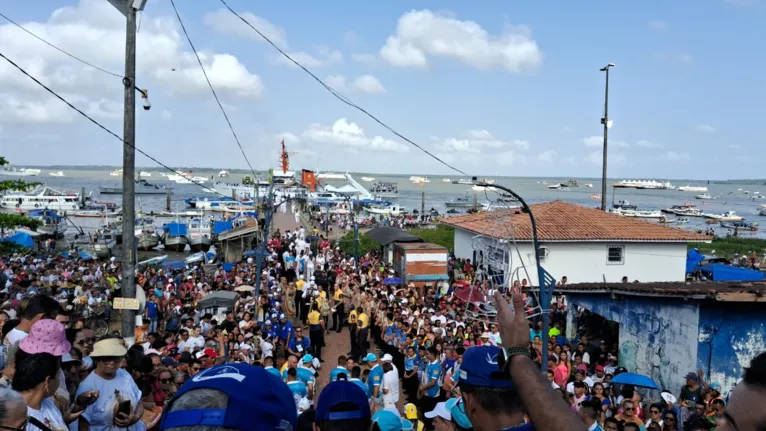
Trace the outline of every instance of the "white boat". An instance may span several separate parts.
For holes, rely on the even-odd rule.
[[[68,228],[67,224],[54,210],[42,210],[44,211],[29,212],[28,217],[41,221],[43,225],[36,229],[37,232],[43,235],[55,238],[58,238],[64,235]]]
[[[14,193],[3,196],[0,200],[0,208],[25,210],[44,209],[48,209],[60,211],[68,211],[80,209],[80,194],[75,192],[70,193],[44,186],[35,189],[27,193]]]
[[[253,205],[253,200],[247,200],[235,201],[231,199],[226,199],[198,198],[191,206],[198,209],[206,210],[210,210],[214,207],[230,205]]]
[[[229,171],[225,170],[222,170],[216,175],[220,178],[224,178],[229,177],[230,174]]]
[[[205,183],[208,179],[207,177],[199,176],[195,176],[191,178],[192,181],[198,183]]]
[[[114,232],[110,230],[101,230],[96,236],[95,240],[93,244],[93,249],[97,258],[106,258],[110,257],[112,253],[112,249],[116,244],[116,240]]]
[[[247,185],[232,183],[216,182],[211,189],[217,194],[229,197],[235,197],[242,200],[255,199],[256,195],[256,187],[258,187],[258,195],[262,197],[268,195],[268,182],[258,181],[258,185]]]
[[[614,208],[609,210],[611,213],[626,217],[641,218],[663,218],[661,211],[657,210],[639,210],[616,208]]]
[[[135,234],[137,242],[137,246],[139,250],[146,251],[151,250],[158,246],[160,242],[160,238],[156,231],[156,227],[152,224],[140,223],[135,227]]]
[[[163,225],[163,235],[162,239],[164,244],[165,249],[178,252],[183,252],[188,242],[187,233],[188,235],[187,226],[185,223],[175,222],[171,222]]]
[[[386,182],[376,182],[370,187],[369,192],[373,195],[380,198],[393,199],[399,197],[398,190],[398,184],[394,183]]]
[[[211,245],[211,241],[212,231],[210,221],[203,219],[192,219],[188,224],[187,232],[188,231],[187,237],[189,245],[192,251],[207,251]]]
[[[476,185],[472,186],[471,191],[476,192],[493,191],[497,191],[498,189],[492,186],[483,186]]]
[[[6,165],[4,166],[0,166],[0,176],[23,177],[30,176],[34,176],[38,175],[41,171],[40,169],[16,168],[11,166]]]
[[[474,182],[470,179],[460,179],[456,181],[452,181],[453,184],[472,185],[473,183]]]
[[[316,174],[316,178],[322,180],[345,180],[346,178],[344,174],[329,172],[322,172],[324,173],[320,173]]]
[[[168,257],[168,255],[164,255],[155,257],[142,261],[138,262],[139,267],[140,266],[151,265],[158,265],[164,262]]]
[[[695,198],[701,200],[711,200],[716,199],[716,198],[707,193],[701,193],[703,194],[699,194],[695,195]]]
[[[315,192],[309,192],[309,201],[313,203],[320,204],[324,204],[344,202],[347,198],[340,194],[332,192],[324,191],[319,191]]]
[[[115,170],[111,172],[110,171],[110,176],[122,176],[123,174],[123,169],[122,168]]]
[[[366,182],[370,182],[375,181],[375,178],[373,177],[363,177],[365,176],[361,177],[361,180]]]
[[[587,183],[589,184],[585,184],[585,187],[588,188],[593,188],[593,184]]]
[[[442,182],[449,183],[452,181],[450,180],[452,179],[448,178],[444,177],[446,178],[442,178]]]
[[[153,175],[150,172],[142,171],[139,173],[139,177],[150,177]]]
[[[680,191],[687,192],[691,192],[704,193],[708,192],[708,188],[704,186],[694,186],[686,185],[688,186],[684,186],[678,187],[679,192]]]
[[[411,176],[410,179],[412,182],[417,184],[430,183],[430,180],[427,178],[429,177],[417,176]]]
[[[672,190],[676,187],[669,182],[662,182],[654,180],[623,180],[619,182],[612,184],[612,187],[619,188],[653,189],[666,190]]]
[[[744,217],[736,215],[734,211],[729,211],[720,214],[704,213],[703,217],[719,221],[743,221]]]
[[[49,175],[55,177],[64,177],[65,175],[63,171],[57,171],[55,172],[49,172]]]
[[[376,204],[375,204],[365,207],[365,211],[371,214],[391,216],[398,216],[407,213],[405,209],[398,205],[392,205],[388,206]]]
[[[470,196],[467,195],[462,197],[454,197],[449,201],[444,203],[447,208],[470,208],[474,207],[475,203],[474,199]]]
[[[226,212],[232,209],[242,209],[245,211],[254,211],[254,206],[250,205],[237,201],[213,201],[210,206],[209,209],[215,212]]]

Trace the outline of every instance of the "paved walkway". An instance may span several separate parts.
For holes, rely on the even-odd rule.
[[[289,203],[284,203],[278,208],[273,215],[270,229],[272,233],[278,229],[283,233],[288,230],[293,231],[301,228],[302,226],[298,218],[292,211],[291,204]]]

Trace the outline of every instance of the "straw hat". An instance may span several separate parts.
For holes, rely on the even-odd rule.
[[[121,357],[127,354],[126,348],[121,344],[119,339],[115,338],[111,338],[96,342],[90,355],[91,358],[106,357]]]

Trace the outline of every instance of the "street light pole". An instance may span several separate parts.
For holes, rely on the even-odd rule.
[[[614,62],[607,65],[599,70],[605,73],[605,90],[604,113],[603,117],[601,118],[601,122],[603,125],[603,160],[602,165],[601,210],[606,212],[607,208],[607,162],[608,140],[608,129],[610,125],[608,118],[608,102],[609,80],[609,69],[615,66]]]

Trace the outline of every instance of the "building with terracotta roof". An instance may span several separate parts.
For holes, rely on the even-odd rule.
[[[643,282],[668,282],[685,280],[687,246],[688,242],[709,242],[710,238],[699,234],[650,222],[618,215],[561,201],[553,201],[530,206],[535,218],[543,265],[552,276],[559,280],[566,276],[571,283],[602,282],[619,282],[625,277]],[[537,282],[530,216],[519,209],[487,212],[446,218],[443,223],[455,228],[454,251],[456,257],[485,262],[493,271],[508,275],[514,280],[527,279],[534,286]]]

